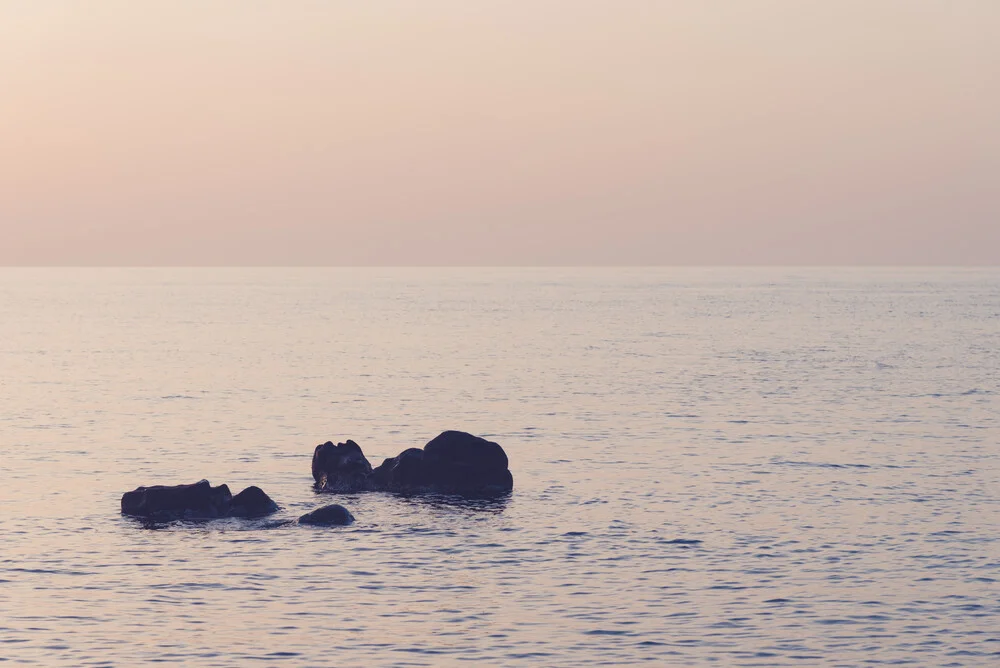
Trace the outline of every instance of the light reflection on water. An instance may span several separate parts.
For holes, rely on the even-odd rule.
[[[916,665],[993,665],[1000,661],[1000,451],[1000,270],[14,270],[0,272],[0,658],[46,665],[128,665],[156,661],[216,665],[439,665],[471,661],[491,664],[842,665],[901,662]],[[328,439],[355,438],[375,464],[448,428],[469,430],[502,443],[510,457],[515,493],[497,501],[378,494],[321,496],[311,490],[311,446]],[[283,507],[273,518],[148,526],[117,514],[120,494],[139,485],[204,479],[238,489],[257,483]],[[297,526],[290,520],[329,501],[344,504],[359,521],[343,529]]]

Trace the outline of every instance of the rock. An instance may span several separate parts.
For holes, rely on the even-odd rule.
[[[355,492],[370,489],[372,468],[359,445],[350,439],[345,443],[339,443],[335,445],[329,441],[317,446],[314,451],[312,462],[312,472],[317,488],[327,491],[344,492]]]
[[[302,524],[324,526],[339,526],[348,525],[354,522],[354,518],[350,512],[342,506],[336,504],[332,504],[317,509],[300,517],[298,521]]]
[[[409,448],[393,458],[385,459],[382,464],[373,471],[374,488],[381,490],[394,490],[419,487],[425,477],[424,450],[419,448]]]
[[[318,490],[350,493],[370,490],[409,493],[457,494],[471,496],[495,496],[512,491],[513,483],[506,454],[499,444],[459,431],[446,431],[432,440],[423,448],[409,448],[393,458],[385,459],[379,467],[373,469],[358,444],[351,440],[335,445],[331,441],[315,447],[312,463],[313,476]]]
[[[483,495],[487,496],[501,494],[511,491],[513,486],[512,476],[508,468],[508,459],[502,448],[496,443],[460,431],[446,431],[431,441],[422,449],[410,448],[394,458],[387,459],[372,472],[373,488],[389,491],[410,493],[428,492],[446,494]]]
[[[463,466],[478,471],[503,471],[508,469],[508,458],[501,446],[494,442],[459,431],[445,431],[424,446],[424,452],[429,461],[438,462],[443,466]]]
[[[121,500],[121,510],[123,514],[161,521],[180,519],[210,519],[226,517],[262,517],[278,510],[278,505],[257,486],[248,487],[233,498],[227,485],[212,487],[206,479],[196,483],[185,485],[140,487],[124,494]]]
[[[236,517],[262,517],[278,511],[278,505],[262,490],[256,486],[249,486],[231,499],[229,515]]]
[[[165,520],[185,518],[196,519],[224,517],[228,515],[232,498],[229,488],[224,484],[213,488],[207,480],[202,480],[196,483],[184,485],[139,487],[131,492],[126,492],[121,499],[121,510],[123,514],[159,520]]]

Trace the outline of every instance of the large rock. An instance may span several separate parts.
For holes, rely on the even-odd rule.
[[[354,517],[347,509],[342,506],[336,504],[332,504],[317,509],[300,517],[298,521],[302,524],[325,526],[339,526],[348,525],[354,522]]]
[[[213,488],[207,480],[202,480],[196,483],[183,485],[139,487],[131,492],[126,492],[121,499],[121,510],[123,514],[155,519],[176,519],[181,518],[198,519],[224,517],[228,515],[232,498],[229,488],[224,484]]]
[[[511,491],[513,486],[512,476],[508,468],[508,459],[501,446],[494,442],[459,431],[446,431],[428,443],[422,450],[414,448],[406,450],[395,458],[387,459],[373,471],[372,478],[376,489],[407,493],[428,492],[446,494],[481,495],[495,495]]]
[[[140,487],[123,495],[121,501],[122,514],[162,521],[178,519],[209,519],[225,517],[261,517],[277,511],[278,507],[260,488],[253,486],[247,488],[234,497],[225,483],[213,488],[206,479],[196,483],[184,485]]]
[[[312,472],[317,488],[327,491],[342,492],[354,492],[363,491],[371,488],[372,467],[358,444],[351,440],[335,445],[329,441],[315,447],[312,461]]]

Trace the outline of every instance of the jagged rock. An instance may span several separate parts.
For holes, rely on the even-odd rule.
[[[228,515],[232,498],[229,488],[224,484],[213,488],[207,480],[202,480],[196,483],[183,485],[139,487],[131,492],[126,492],[121,499],[121,512],[124,514],[159,520],[187,518],[192,519],[202,519],[223,517]]]
[[[278,511],[278,505],[262,490],[256,486],[249,486],[232,498],[230,508],[230,515],[236,517],[262,517]]]
[[[312,472],[317,488],[327,491],[344,492],[355,492],[370,489],[372,468],[359,445],[350,439],[346,443],[334,444],[329,441],[315,447],[312,461]]]
[[[300,517],[298,521],[302,524],[325,526],[339,526],[348,525],[354,522],[354,516],[345,508],[337,504],[332,504],[317,509]]]

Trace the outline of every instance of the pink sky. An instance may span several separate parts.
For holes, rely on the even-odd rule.
[[[996,0],[698,0],[378,1],[117,0],[49,2],[6,0],[0,6],[0,264],[110,265],[839,264],[1000,264],[1000,3]]]

